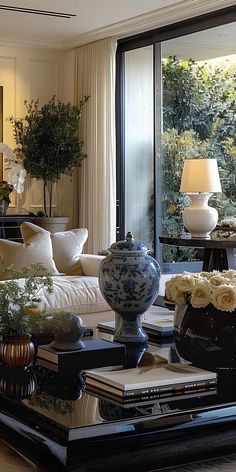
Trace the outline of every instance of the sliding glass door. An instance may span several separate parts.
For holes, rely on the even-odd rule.
[[[164,271],[176,270],[175,264],[185,262],[187,270],[189,262],[201,261],[202,256],[201,251],[190,248],[160,246],[158,235],[165,233],[176,236],[187,234],[182,221],[183,208],[189,203],[187,197],[179,192],[183,163],[186,158],[213,157],[217,158],[223,190],[222,195],[213,196],[210,203],[218,209],[220,218],[227,216],[236,216],[236,162],[235,158],[236,140],[235,128],[236,120],[236,48],[233,41],[236,31],[236,23],[225,20],[227,24],[213,28],[214,21],[219,24],[219,17],[215,14],[214,18],[208,22],[208,30],[205,22],[201,28],[200,22],[193,22],[191,35],[189,25],[181,27],[177,25],[167,31],[155,32],[147,37],[128,39],[118,46],[118,121],[118,165],[117,200],[118,206],[117,237],[123,239],[127,231],[132,231],[135,238],[143,241],[155,256]],[[236,20],[236,8],[234,14]]]
[[[153,237],[153,194],[154,190],[153,185],[154,180],[153,175],[154,132],[153,91],[153,46],[145,47],[125,52],[124,59],[124,68],[125,72],[124,83],[124,151],[125,155],[124,170],[125,181],[124,228],[125,233],[131,230],[136,239],[144,241],[151,249]]]

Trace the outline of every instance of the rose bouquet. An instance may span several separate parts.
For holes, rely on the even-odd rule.
[[[178,305],[186,304],[190,304],[195,308],[203,308],[210,304],[211,304],[217,309],[222,311],[233,312],[236,308],[236,271],[231,269],[230,270],[207,272],[196,273],[183,272],[183,274],[174,276],[165,284],[165,296],[167,300]]]
[[[212,231],[211,235],[211,239],[216,240],[236,240],[236,218],[234,217],[226,217],[220,221],[216,227],[214,231]]]

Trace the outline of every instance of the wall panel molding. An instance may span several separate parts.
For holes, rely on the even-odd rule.
[[[58,72],[59,66],[58,62],[46,60],[38,59],[30,59],[29,64],[29,91],[30,99],[38,99],[41,104],[47,103],[52,97],[54,95],[58,96]]]
[[[26,110],[24,103],[25,99],[29,100],[32,98],[40,100],[40,105],[49,101],[53,95],[58,96],[60,82],[59,74],[62,72],[60,62],[62,55],[54,52],[31,50],[12,49],[0,47],[0,83],[3,87],[3,118],[4,122],[3,141],[13,149],[15,148],[15,144],[12,125],[5,119],[12,115],[20,118],[25,116]],[[9,212],[12,214],[24,212],[25,214],[25,209],[29,211],[37,211],[43,209],[42,194],[42,187],[41,182],[31,179],[28,176],[25,183],[25,189],[23,193],[19,195],[15,191],[10,195],[11,201]],[[54,204],[55,213],[59,213],[58,208],[61,210],[61,192],[65,193],[66,189],[60,189],[60,193],[56,190]],[[69,209],[66,214],[73,213],[73,208]]]

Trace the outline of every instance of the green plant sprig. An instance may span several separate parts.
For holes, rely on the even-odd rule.
[[[24,268],[20,271],[16,271],[11,268],[6,269],[7,274],[14,280],[8,280],[0,283],[0,327],[1,331],[4,335],[25,336],[30,334],[32,329],[36,322],[42,321],[48,316],[42,311],[37,309],[37,305],[40,301],[39,294],[40,290],[45,287],[48,293],[52,293],[53,289],[53,281],[47,269],[40,262]],[[35,309],[35,315],[29,312]]]

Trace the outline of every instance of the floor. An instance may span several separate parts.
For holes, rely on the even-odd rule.
[[[164,472],[236,472],[236,454],[233,455],[212,459],[201,461],[180,466],[160,469],[157,471]],[[149,472],[156,472],[153,470]]]
[[[45,472],[42,468],[34,464],[24,456],[18,452],[12,447],[8,445],[8,444],[4,439],[0,439],[0,471],[3,472]]]

